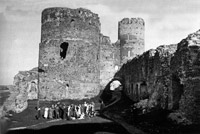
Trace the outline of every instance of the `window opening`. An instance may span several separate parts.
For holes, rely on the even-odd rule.
[[[76,20],[73,19],[71,19],[71,23],[72,23]]]
[[[128,56],[130,59],[130,51],[128,51]]]
[[[69,45],[67,42],[63,42],[60,46],[60,56],[62,60],[65,59],[68,48],[68,44]]]

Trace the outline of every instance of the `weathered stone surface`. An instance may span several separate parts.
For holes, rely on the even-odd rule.
[[[69,99],[77,99],[90,98],[96,96],[99,92],[113,76],[120,66],[120,60],[127,60],[127,58],[123,58],[128,56],[128,59],[135,57],[137,54],[141,54],[144,50],[144,21],[140,18],[123,19],[119,24],[119,40],[116,44],[111,44],[109,38],[100,34],[100,23],[98,15],[86,9],[81,8],[75,9],[55,7],[56,8],[48,8],[42,11],[42,17],[41,40],[39,51],[39,68],[42,72],[39,72],[39,79],[40,99],[50,100]],[[66,89],[66,84],[70,85],[68,89]]]
[[[101,35],[100,42],[100,80],[101,90],[104,89],[107,84],[113,77],[120,65],[119,58],[120,60],[120,56],[119,47],[120,47],[118,43],[112,44],[111,43],[110,38],[105,36]]]
[[[168,46],[161,46],[154,50],[150,50],[123,65],[121,69],[116,75],[117,76],[124,78],[125,83],[125,87],[127,95],[134,101],[138,101],[144,99],[149,98],[149,103],[150,107],[156,106],[160,105],[160,107],[166,107],[167,105],[163,99],[165,96],[170,85],[170,78],[169,80],[170,74],[170,67],[169,69],[171,57],[176,50],[176,45],[170,45]],[[162,103],[158,103],[158,99],[160,102]]]
[[[123,64],[130,60],[138,55],[142,54],[144,51],[144,34],[145,24],[143,19],[141,18],[134,18],[128,19],[130,18],[123,18],[118,24],[118,40],[120,40],[120,60],[121,64]]]
[[[14,110],[18,112],[26,107],[28,99],[53,100],[70,99],[79,99],[90,98],[98,95],[100,90],[104,88],[105,86],[114,75],[121,65],[120,63],[121,57],[126,56],[130,59],[143,51],[144,45],[144,21],[139,18],[124,19],[119,22],[119,39],[116,43],[112,44],[109,38],[100,33],[100,23],[98,15],[86,9],[81,8],[75,9],[56,7],[54,8],[48,8],[43,10],[41,24],[41,41],[39,45],[39,67],[30,71],[22,71],[17,74],[14,79],[14,86],[12,86],[13,92],[14,91],[6,103],[6,108]],[[68,83],[69,88],[65,88]]]
[[[123,78],[123,83],[126,95],[141,106],[149,111],[154,108],[167,109],[173,110],[180,113],[190,122],[199,123],[200,119],[200,68],[200,31],[190,34],[187,38],[182,40],[178,45],[164,45],[143,53],[144,49],[144,22],[141,18],[124,19],[119,22],[118,37],[119,40],[112,45],[109,38],[100,34],[100,24],[98,15],[86,9],[52,8],[47,8],[42,13],[42,19],[41,42],[39,46],[39,67],[29,71],[21,71],[14,77],[14,85],[9,87],[11,94],[4,104],[4,108],[17,112],[23,111],[28,106],[27,99],[59,100],[64,99],[77,99],[90,98],[96,96],[99,92],[109,81],[114,76]],[[122,67],[115,75],[115,73],[120,66]],[[66,84],[69,84],[69,88],[66,88]]]
[[[200,63],[199,65],[200,57],[200,31],[190,34],[187,38],[182,40],[178,45],[173,45],[161,46],[154,50],[150,50],[123,65],[121,69],[114,75],[124,79],[125,91],[128,97],[134,101],[139,103],[144,99],[149,99],[145,107],[147,110],[151,110],[153,108],[158,108],[174,110],[179,111],[190,121],[194,123],[199,123],[200,115],[200,90],[199,92],[200,86],[199,78],[200,72]]]
[[[37,85],[38,77],[38,68],[35,68],[29,71],[20,71],[16,76],[15,74],[14,81],[14,85],[12,86],[8,86],[9,89],[11,94],[10,94],[9,98],[5,101],[3,105],[7,111],[11,110],[17,113],[19,113],[26,109],[28,105],[27,100],[36,99],[38,98],[38,89]]]
[[[14,84],[17,89],[20,93],[20,94],[24,94],[21,96],[23,96],[28,99],[30,100],[33,99],[37,99],[38,97],[38,85],[37,87],[38,83],[38,68],[35,68],[29,71],[20,71],[14,78]]]
[[[180,111],[184,113],[187,118],[194,122],[200,122],[200,30],[198,30],[198,31],[194,33],[189,35],[187,38],[182,40],[178,45],[178,47],[171,64],[172,66],[172,73],[177,77],[178,77],[180,82],[181,88],[174,88],[172,87],[173,94],[172,95],[175,101],[178,95],[180,100],[178,104]]]
[[[89,98],[93,97],[99,93],[99,78],[100,73],[99,66],[99,53],[100,25],[99,18],[97,14],[93,13],[89,10],[81,8],[75,9],[65,8],[61,8],[49,8],[45,9],[42,13],[42,20],[41,39],[39,57],[39,68],[41,71],[39,74],[39,79],[40,99],[50,100],[71,99],[78,99]],[[66,84],[70,85],[68,89],[66,89]]]

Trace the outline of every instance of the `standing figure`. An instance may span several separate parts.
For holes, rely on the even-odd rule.
[[[59,109],[58,105],[55,105],[55,109],[56,117],[54,118],[58,119],[60,117],[59,113]]]
[[[67,116],[68,111],[68,107],[64,105],[63,108],[63,119],[66,119],[67,121],[67,118],[68,114]]]
[[[49,118],[52,119],[53,117],[53,108],[51,106],[49,109]]]
[[[95,116],[95,103],[93,101],[91,104],[91,116]]]
[[[80,118],[81,114],[81,105],[80,104],[76,107],[78,107],[78,113],[77,111],[78,115],[78,118]]]
[[[42,118],[44,118],[44,116],[45,108],[43,107],[41,107],[41,112],[42,116],[41,114]]]
[[[87,104],[88,103],[84,102],[83,106],[83,110],[85,117],[87,113]]]
[[[57,107],[59,107],[58,112],[59,110],[59,118],[63,119],[63,114],[64,112],[61,104]]]
[[[35,107],[35,108],[37,111],[37,115],[35,116],[37,120],[40,119],[41,115],[41,108],[39,107]]]
[[[52,104],[52,116],[55,120],[56,116],[56,112],[54,104]]]
[[[69,105],[68,108],[68,120],[72,119],[71,118],[71,105]]]
[[[48,112],[49,108],[47,107],[46,106],[44,113],[44,118],[47,119],[48,117]]]

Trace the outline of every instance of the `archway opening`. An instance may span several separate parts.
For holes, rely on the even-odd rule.
[[[179,109],[179,102],[184,91],[184,85],[182,84],[181,83],[180,79],[177,75],[173,74],[172,77],[172,95],[173,107],[172,107],[174,110]]]
[[[69,44],[67,43],[69,42],[63,42],[62,44],[61,42],[60,49],[60,56],[62,60],[66,58],[66,56]]]
[[[147,99],[149,97],[148,94],[147,85],[146,81],[142,81],[142,83],[140,85],[141,99]]]

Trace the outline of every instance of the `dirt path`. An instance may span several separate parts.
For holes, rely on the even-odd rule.
[[[28,126],[23,128],[11,128],[8,132],[8,134],[27,134],[31,133],[44,134],[54,131],[70,133],[77,134],[81,134],[85,133],[90,134],[129,134],[127,130],[120,125],[110,120],[97,116],[96,117],[83,119],[84,120],[74,120],[70,121],[62,120],[55,120],[47,121],[46,123],[42,123],[35,125]]]
[[[116,122],[117,122],[121,125],[131,134],[144,134],[146,133],[141,130],[137,128],[132,125],[128,124],[126,121],[125,122],[123,118],[116,114],[112,113],[112,114],[108,112],[106,112],[103,114],[109,118],[111,118]]]

